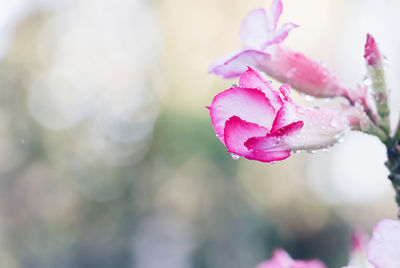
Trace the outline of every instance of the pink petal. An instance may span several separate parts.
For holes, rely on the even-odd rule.
[[[246,71],[248,65],[257,69],[263,69],[266,62],[270,59],[270,55],[261,51],[249,49],[237,52],[230,53],[230,54],[219,59],[212,64],[209,69],[209,73],[213,73],[220,76],[224,78],[232,78],[239,77],[242,73]]]
[[[287,252],[281,249],[278,249],[274,250],[272,259],[269,260],[258,265],[256,268],[280,268],[291,267],[289,266],[295,263],[295,262],[290,256]]]
[[[295,112],[295,106],[290,103],[285,102],[278,111],[274,120],[271,130],[271,132],[274,132],[283,127],[289,124],[295,120],[297,116]]]
[[[255,150],[269,150],[269,147],[276,149],[281,148],[288,149],[292,151],[307,150],[315,150],[329,147],[337,143],[344,134],[349,128],[349,121],[346,115],[335,110],[331,109],[307,108],[295,105],[289,103],[285,103],[278,112],[271,128],[271,133],[267,137],[257,138],[259,143],[255,143],[256,139],[250,140],[254,143],[249,142],[245,143]],[[282,134],[279,142],[274,145],[273,134],[283,130],[285,131],[290,130],[290,132]],[[300,122],[304,123],[300,130],[296,124],[294,130],[285,128],[290,126],[291,122]]]
[[[246,148],[244,144],[248,139],[252,137],[263,136],[267,134],[268,130],[265,128],[253,123],[249,123],[240,119],[239,117],[233,116],[226,122],[224,132],[224,140],[229,152],[242,156],[247,156],[252,153]]]
[[[280,108],[283,103],[280,97],[278,92],[274,89],[270,83],[256,71],[249,67],[248,66],[248,70],[244,72],[241,76],[239,80],[239,84],[241,87],[252,88],[256,88],[264,92],[266,96],[274,107],[276,111]]]
[[[272,39],[265,43],[263,47],[261,48],[265,49],[268,46],[275,44],[277,44],[285,40],[291,30],[298,27],[299,26],[293,23],[285,23],[280,29],[274,33],[274,37]]]
[[[290,89],[290,85],[288,84],[284,84],[280,86],[279,90],[283,96],[285,101],[291,103],[293,103],[292,99],[290,97],[290,93],[291,93]]]
[[[273,151],[265,152],[261,152],[254,150],[250,149],[244,144],[248,143],[245,141],[260,136],[265,136],[267,132],[266,129],[261,127],[256,124],[246,122],[242,120],[238,117],[233,117],[226,122],[225,129],[225,143],[227,147],[229,152],[239,155],[251,160],[257,160],[263,162],[269,162],[281,160],[286,158],[290,156],[290,150],[281,149]]]
[[[239,88],[231,88],[220,93],[215,97],[209,109],[212,123],[217,135],[223,143],[225,123],[227,120],[233,116],[237,116],[248,122],[257,124],[269,130],[271,128],[275,115],[274,109],[267,98],[266,98],[264,93],[257,89]]]
[[[299,121],[290,124],[274,132],[262,137],[253,137],[246,141],[245,145],[248,149],[252,151],[254,156],[257,156],[257,158],[267,158],[271,161],[275,161],[282,160],[290,156],[290,144],[288,144],[288,138],[297,134],[303,126],[303,122]]]
[[[268,20],[270,27],[271,30],[274,31],[276,30],[277,24],[281,15],[283,6],[281,0],[274,0],[269,9],[268,14]]]
[[[400,268],[400,221],[388,219],[384,219],[376,225],[373,232],[373,236],[371,240],[368,245],[367,255],[369,262],[377,268]]]
[[[318,260],[300,261],[302,260],[294,260],[283,250],[279,249],[274,251],[272,260],[267,261],[262,263],[257,266],[256,268],[326,268],[326,267],[323,263]]]
[[[318,260],[311,260],[309,261],[296,261],[296,264],[290,267],[286,267],[289,268],[326,268],[325,264]]]
[[[249,13],[243,21],[240,28],[240,33],[239,31],[241,41],[244,48],[260,49],[273,35],[268,26],[268,21],[265,9],[256,9],[249,12]]]
[[[268,75],[284,83],[289,83],[300,92],[317,97],[332,97],[345,95],[346,90],[340,86],[337,78],[326,68],[321,64],[314,61],[299,53],[294,52],[280,46],[276,46],[274,52],[271,53],[271,59],[266,62],[261,66],[258,69],[264,72]]]
[[[304,126],[298,135],[290,136],[287,141],[291,149],[295,151],[300,150],[314,150],[326,148],[332,146],[339,141],[348,130],[350,126],[349,120],[345,114],[333,109],[307,108],[299,106],[296,106],[294,110],[295,112],[295,116],[293,120],[300,120],[304,122]]]

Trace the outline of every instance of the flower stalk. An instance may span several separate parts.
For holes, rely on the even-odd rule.
[[[397,127],[394,134],[394,138],[395,140],[399,140],[400,138],[400,118],[399,121],[397,125]]]
[[[395,197],[398,207],[398,215],[397,215],[400,219],[400,139],[394,139],[393,141],[388,147],[387,151],[388,161],[385,163],[390,172],[389,177],[392,183],[396,193],[396,199]]]

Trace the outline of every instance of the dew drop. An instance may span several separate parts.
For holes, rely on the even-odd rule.
[[[315,100],[315,97],[309,95],[305,95],[305,100],[310,102]]]
[[[365,86],[369,86],[372,85],[372,80],[367,76],[369,75],[365,75],[364,79],[363,80]]]
[[[295,72],[296,72],[296,68],[293,68],[289,69],[289,70],[286,74],[286,75],[288,78],[292,78],[293,77]]]
[[[340,123],[340,120],[337,118],[333,118],[330,123],[330,125],[334,128],[335,128],[339,127]]]
[[[234,160],[238,160],[240,157],[241,156],[231,153],[231,158]]]

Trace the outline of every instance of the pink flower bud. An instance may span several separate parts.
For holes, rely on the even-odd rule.
[[[339,96],[348,97],[348,91],[340,85],[338,79],[325,67],[320,63],[312,60],[300,53],[294,52],[280,45],[286,38],[291,30],[298,26],[290,22],[285,24],[280,28],[277,28],[277,23],[282,12],[282,4],[280,0],[275,0],[271,6],[268,13],[263,9],[257,9],[250,12],[243,22],[240,29],[240,36],[242,43],[242,50],[231,53],[219,59],[210,66],[209,72],[216,74],[224,78],[233,78],[237,77],[246,70],[246,66],[250,66],[265,73],[270,76],[282,82],[291,84],[294,88],[303,93],[317,97],[325,98]]]
[[[365,46],[365,51],[364,58],[366,59],[367,65],[374,66],[378,65],[382,63],[382,57],[374,38],[371,34],[367,33],[367,38]]]

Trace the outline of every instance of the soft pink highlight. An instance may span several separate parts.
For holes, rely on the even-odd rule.
[[[296,260],[292,259],[288,253],[281,249],[276,249],[278,250],[275,250],[271,259],[262,263],[255,267],[258,268],[326,268],[325,264],[318,260],[305,260],[307,261],[300,260]]]

